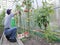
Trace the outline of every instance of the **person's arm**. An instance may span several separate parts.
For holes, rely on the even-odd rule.
[[[20,11],[16,11],[16,12],[10,14],[11,16],[12,17],[13,17],[18,14],[22,15],[21,14],[21,12]]]
[[[13,14],[16,15],[18,14],[18,11],[17,11]]]
[[[21,12],[19,11],[17,11],[13,14],[15,15],[20,14],[21,16]]]

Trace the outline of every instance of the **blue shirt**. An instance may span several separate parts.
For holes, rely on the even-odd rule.
[[[6,15],[4,19],[4,28],[11,28],[11,20],[14,15],[14,14],[11,13],[10,15]]]

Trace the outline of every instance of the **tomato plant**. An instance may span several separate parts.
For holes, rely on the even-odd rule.
[[[36,18],[38,19],[36,20],[38,24],[38,26],[42,29],[46,30],[46,28],[47,28],[49,24],[49,19],[51,14],[52,15],[54,12],[53,5],[49,4],[49,5],[48,7],[46,3],[48,2],[43,2],[42,4],[44,5],[40,8],[36,10],[38,10],[37,14],[38,13]]]

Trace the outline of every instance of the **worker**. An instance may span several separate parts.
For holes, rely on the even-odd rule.
[[[12,13],[12,9],[7,9],[6,14],[4,18],[4,33],[8,41],[12,42],[16,42],[17,40],[16,39],[16,35],[17,27],[13,27],[12,29],[11,25],[11,21],[12,17],[14,17],[14,15],[16,15],[21,12],[17,11],[14,13]]]

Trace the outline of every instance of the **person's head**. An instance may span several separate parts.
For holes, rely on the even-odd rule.
[[[5,12],[9,15],[11,13],[11,9],[7,9],[7,12]]]

